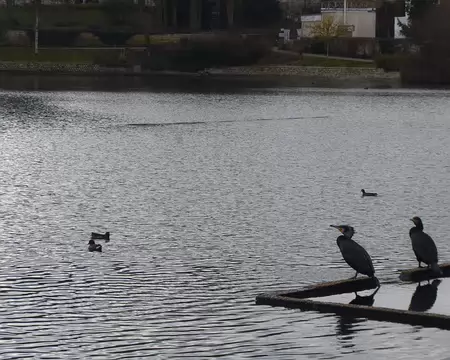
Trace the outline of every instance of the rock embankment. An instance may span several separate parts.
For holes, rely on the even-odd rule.
[[[218,69],[209,69],[194,73],[174,71],[150,71],[142,70],[140,66],[115,68],[103,67],[92,64],[37,62],[0,62],[0,73],[38,74],[92,76],[108,76],[167,77],[184,79],[189,78],[204,81],[212,81],[216,80],[223,81],[249,81],[256,84],[264,84],[272,86],[310,86],[329,87],[327,86],[366,88],[389,88],[401,86],[399,73],[387,73],[380,69],[361,67],[322,67],[277,65],[234,67]]]
[[[319,77],[335,79],[357,78],[372,79],[400,79],[399,73],[395,72],[384,72],[383,70],[379,69],[364,67],[328,67],[298,66],[276,65],[274,66],[259,66],[237,67],[233,67],[221,69],[208,69],[208,74],[227,75],[268,75],[291,76]]]

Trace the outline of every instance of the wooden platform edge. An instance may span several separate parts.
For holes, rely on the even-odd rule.
[[[443,263],[438,265],[441,269],[443,274],[440,276],[438,276],[429,269],[425,268],[421,268],[417,267],[418,268],[409,269],[401,271],[399,277],[401,281],[413,282],[417,282],[435,279],[445,277],[450,277],[450,263]]]
[[[370,320],[390,322],[427,327],[431,327],[450,330],[450,316],[430,313],[426,313],[380,307],[372,307],[348,304],[315,301],[310,299],[306,299],[294,298],[287,296],[270,293],[265,294],[260,294],[256,296],[256,305],[262,305],[279,306],[288,308],[321,312],[322,313],[333,313],[337,315],[356,318],[366,318]]]
[[[335,281],[316,284],[312,285],[296,290],[280,291],[272,294],[282,295],[294,298],[299,298],[322,297],[345,293],[352,293],[367,290],[374,289],[379,286],[379,282],[377,278],[372,278],[364,277],[362,278],[352,279],[347,279]]]

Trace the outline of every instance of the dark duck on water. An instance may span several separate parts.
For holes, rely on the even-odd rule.
[[[337,244],[339,248],[344,259],[348,265],[356,271],[354,278],[360,273],[372,278],[376,279],[377,283],[379,283],[377,278],[375,276],[375,272],[372,261],[370,256],[364,248],[353,240],[352,239],[355,232],[354,227],[347,225],[329,225],[339,230],[343,234],[337,238]]]
[[[106,240],[104,241],[109,242],[110,238],[110,232],[105,232],[107,233],[103,234],[92,232],[91,235],[91,239],[95,239]]]
[[[428,234],[423,231],[424,227],[421,218],[416,216],[410,220],[416,225],[410,229],[409,233],[413,250],[420,267],[422,262],[426,264],[434,273],[438,275],[442,275],[442,271],[438,265],[438,253],[437,248],[434,241]]]
[[[378,196],[378,194],[377,193],[373,193],[367,192],[363,189],[361,191],[362,193],[362,197],[369,196]]]
[[[96,244],[95,241],[91,239],[89,242],[88,250],[91,252],[102,252],[102,246],[100,244]]]

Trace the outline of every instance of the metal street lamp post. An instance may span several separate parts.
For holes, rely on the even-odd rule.
[[[343,11],[343,22],[345,26],[347,23],[347,0],[344,0]]]

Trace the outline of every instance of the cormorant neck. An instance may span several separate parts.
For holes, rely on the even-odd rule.
[[[420,222],[416,224],[416,228],[421,231],[423,231],[424,227],[422,222]]]
[[[349,235],[351,234],[343,234],[339,236],[339,238],[349,240],[352,238],[353,234]]]

